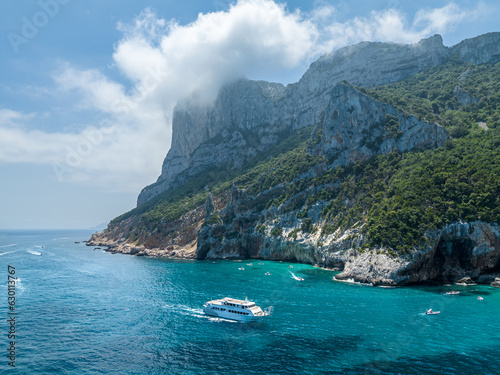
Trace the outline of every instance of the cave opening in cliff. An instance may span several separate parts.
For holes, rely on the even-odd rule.
[[[473,268],[471,261],[472,250],[474,247],[474,243],[469,239],[455,239],[457,240],[443,241],[438,244],[438,250],[435,255],[435,264],[438,268],[438,278],[445,282],[454,282],[457,277],[460,277],[471,272]]]

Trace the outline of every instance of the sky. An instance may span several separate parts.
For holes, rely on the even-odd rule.
[[[450,47],[464,39],[499,30],[500,4],[497,0],[470,1],[406,0],[294,1],[249,0],[143,1],[121,0],[24,0],[26,1],[0,1],[0,229],[86,229],[100,225],[135,207],[137,196],[142,188],[154,182],[160,173],[163,160],[170,147],[172,112],[177,101],[194,93],[207,104],[213,101],[220,86],[242,77],[288,84],[298,81],[310,64],[323,54],[363,41],[413,43],[435,34],[441,34],[445,45]]]

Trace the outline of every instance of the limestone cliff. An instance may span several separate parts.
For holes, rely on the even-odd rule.
[[[341,236],[329,236],[309,235],[301,230],[303,220],[298,218],[299,210],[291,210],[295,197],[276,208],[262,212],[260,208],[263,202],[268,202],[280,196],[283,192],[283,186],[279,185],[256,196],[250,196],[244,191],[233,186],[231,202],[218,213],[222,221],[203,226],[198,237],[197,259],[233,257],[237,258],[260,257],[268,259],[288,259],[311,263],[328,264],[343,263],[345,259],[332,257],[330,253],[351,248],[354,242],[344,243]],[[344,166],[371,158],[375,155],[396,150],[403,152],[414,149],[434,148],[440,146],[448,137],[446,130],[436,124],[432,125],[418,120],[413,116],[365,95],[358,90],[346,84],[340,84],[333,88],[330,102],[318,127],[322,136],[318,143],[310,148],[310,151],[331,160],[331,166]],[[328,202],[318,202],[309,212],[312,222],[320,224],[320,211]],[[321,176],[327,169],[326,165],[324,169],[315,167],[301,177],[305,180]],[[336,182],[300,193],[310,197],[320,190],[333,188]],[[289,241],[287,236],[294,231],[301,234],[303,238]],[[272,235],[274,228],[279,228],[283,232],[281,236]],[[387,128],[387,116],[392,116],[392,128]],[[268,223],[261,226],[260,232],[254,231],[259,223]],[[319,241],[326,247],[318,246]]]
[[[298,83],[286,86],[266,82],[243,80],[227,85],[221,89],[213,106],[198,106],[194,100],[186,100],[179,104],[174,111],[172,145],[163,164],[162,173],[156,183],[143,189],[138,198],[138,206],[175,184],[178,177],[180,182],[202,170],[211,167],[237,168],[260,151],[278,142],[280,133],[294,130],[316,124],[320,118],[321,113],[330,100],[330,90],[337,83],[345,80],[355,85],[369,87],[398,81],[426,69],[439,65],[449,57],[449,49],[443,46],[441,36],[436,35],[412,45],[366,42],[343,48],[322,57],[312,65]],[[206,144],[212,138],[214,142]]]
[[[468,278],[473,281],[484,282],[492,281],[487,276],[493,273],[500,272],[500,229],[499,225],[480,222],[458,222],[449,225],[442,229],[433,233],[428,233],[429,244],[423,247],[411,257],[404,259],[391,257],[379,251],[370,251],[355,257],[351,256],[347,259],[343,272],[335,277],[340,280],[349,280],[380,285],[402,285],[432,281],[443,283],[453,283]]]
[[[243,80],[227,85],[221,89],[213,106],[199,106],[194,99],[182,101],[174,110],[172,146],[164,161],[161,174],[156,183],[143,189],[138,198],[138,206],[174,185],[177,177],[184,171],[186,176],[180,178],[180,182],[202,170],[211,167],[237,168],[261,150],[277,143],[281,132],[291,131],[316,124],[322,111],[329,101],[331,88],[340,81],[347,81],[355,86],[371,87],[399,81],[424,70],[438,66],[455,54],[464,61],[477,64],[494,63],[500,60],[500,33],[491,33],[465,40],[450,49],[443,45],[441,36],[436,35],[411,45],[404,45],[392,43],[366,42],[343,48],[322,57],[314,62],[298,82],[287,86],[275,83]],[[201,146],[210,139],[216,140],[209,145]]]
[[[316,149],[310,150],[314,153],[319,153],[328,158],[334,160],[333,166],[345,165],[355,162],[364,161],[380,153],[387,153],[396,150],[401,152],[417,148],[422,149],[439,147],[447,137],[447,133],[445,129],[435,124],[431,125],[419,120],[413,115],[405,113],[390,105],[382,103],[362,93],[348,85],[342,84],[334,87],[331,93],[331,99],[325,111],[321,124],[322,139]]]
[[[405,253],[396,253],[390,248],[371,244],[367,235],[368,220],[361,218],[328,231],[321,230],[331,223],[324,213],[333,196],[341,202],[338,214],[352,206],[351,201],[372,191],[357,192],[355,183],[351,196],[334,196],[339,192],[340,176],[327,173],[353,165],[353,169],[382,155],[434,149],[444,145],[449,133],[437,124],[429,124],[404,111],[375,99],[351,85],[370,87],[398,81],[441,64],[453,56],[474,64],[499,62],[500,33],[493,33],[462,42],[451,48],[444,47],[438,35],[412,45],[401,45],[389,43],[361,43],[324,56],[312,65],[299,82],[288,86],[258,81],[240,80],[222,88],[212,106],[201,106],[188,98],[177,105],[174,115],[172,147],[166,158],[158,181],[141,192],[136,211],[114,220],[103,233],[94,235],[88,245],[110,246],[110,250],[129,254],[199,259],[256,258],[305,262],[343,270],[336,278],[383,285],[402,285],[429,281],[450,282],[466,277],[479,282],[493,281],[495,272],[500,272],[500,241],[498,225],[479,220],[458,221],[424,234],[424,240]],[[205,171],[222,169],[234,171],[248,165],[260,167],[254,162],[263,155],[258,161],[279,160],[266,169],[254,168],[252,184],[243,189],[229,183],[235,178],[229,172],[222,188],[209,194],[210,187],[203,185],[180,196],[182,200],[161,201],[166,194],[183,189]],[[288,180],[277,178],[260,190],[251,189],[279,169],[281,161],[277,155],[265,153],[302,132],[307,133],[300,150],[293,148],[297,162],[308,166]],[[143,218],[141,207],[154,207],[156,201],[167,207],[172,202],[182,204],[182,216],[165,220],[165,209]],[[342,174],[341,178],[355,180],[358,176]],[[462,95],[463,105],[475,102]],[[474,199],[489,199],[487,193]],[[292,194],[286,189],[293,184]]]

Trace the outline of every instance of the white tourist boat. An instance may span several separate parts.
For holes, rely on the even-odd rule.
[[[245,297],[245,300],[241,300],[225,297],[226,298],[208,301],[204,306],[204,310],[205,314],[222,318],[227,319],[241,321],[243,322],[258,321],[271,314],[272,310],[272,306],[263,311],[260,307],[255,305],[255,303],[250,301]]]

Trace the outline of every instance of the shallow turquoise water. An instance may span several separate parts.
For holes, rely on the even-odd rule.
[[[400,374],[500,374],[500,290],[486,286],[445,287],[380,288],[341,283],[332,280],[334,273],[306,265],[265,261],[260,265],[258,260],[238,262],[229,261],[207,262],[161,260],[110,254],[73,242],[88,239],[90,232],[62,231],[20,232],[0,232],[0,315],[0,338],[2,349],[7,346],[7,265],[13,265],[21,282],[16,286],[17,309],[16,374],[81,374],[104,373],[131,374]],[[241,324],[205,316],[201,311],[204,301],[225,296],[254,300],[261,307],[274,306],[274,314],[262,323]],[[1,357],[0,372],[8,370],[6,349]],[[426,316],[422,314],[428,307],[442,312],[436,316]],[[461,290],[458,296],[446,296],[445,292],[452,289]],[[305,281],[293,280],[291,271]],[[480,294],[485,301],[476,300]]]

